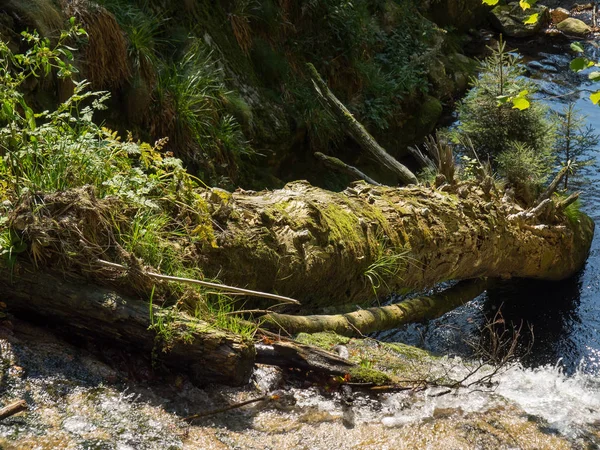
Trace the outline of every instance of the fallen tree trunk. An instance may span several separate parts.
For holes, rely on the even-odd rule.
[[[117,344],[134,351],[141,351],[148,354],[162,345],[153,329],[148,303],[123,296],[114,290],[99,286],[64,280],[47,273],[37,273],[21,268],[11,277],[7,277],[7,271],[0,271],[0,289],[4,294],[1,298],[11,312],[25,319],[44,320],[56,326],[67,327],[70,332],[86,338],[94,338],[113,345]],[[165,325],[173,328],[175,337],[157,357],[168,366],[186,373],[195,384],[217,383],[236,386],[245,384],[250,376],[255,363],[265,364],[335,375],[346,374],[357,365],[334,354],[312,346],[286,341],[254,344],[235,335],[214,329],[204,322],[178,314]],[[153,316],[161,316],[161,309],[154,306]]]
[[[223,282],[267,292],[275,292],[300,300],[305,309],[366,301],[373,298],[373,288],[366,275],[376,273],[383,278],[378,294],[385,295],[391,292],[405,292],[430,287],[442,281],[483,277],[498,278],[518,277],[556,280],[568,277],[580,269],[586,260],[594,229],[593,221],[582,212],[576,221],[569,221],[560,210],[533,218],[526,223],[509,219],[520,211],[513,202],[503,202],[494,192],[486,196],[479,187],[463,183],[444,191],[419,186],[400,188],[376,187],[360,183],[341,193],[325,191],[304,182],[293,182],[279,190],[254,193],[240,191],[218,199],[207,190],[205,197],[215,223],[216,247],[203,250],[205,259],[199,261],[206,275],[218,275]],[[386,272],[384,267],[394,255],[399,255]]]
[[[71,331],[85,337],[92,337],[149,354],[161,344],[157,340],[157,333],[150,329],[152,325],[148,303],[123,296],[113,290],[104,287],[67,281],[47,273],[33,272],[21,267],[14,274],[7,270],[0,270],[0,284],[1,300],[6,303],[10,311],[25,319],[44,320],[55,325],[68,326]],[[158,353],[159,359],[167,365],[186,373],[197,385],[212,382],[231,385],[243,385],[249,380],[254,364],[255,353],[253,344],[235,335],[214,329],[204,322],[181,316],[165,326],[171,326],[175,333],[179,330],[187,334],[187,339],[175,339],[167,345],[169,351]],[[161,314],[160,308],[154,308],[155,317]]]
[[[202,214],[208,216],[211,229],[202,233],[212,236],[210,245],[192,236],[178,241],[178,251],[191,256],[206,278],[217,278],[229,285],[264,292],[273,292],[299,300],[307,311],[320,307],[369,301],[373,299],[373,288],[379,286],[378,294],[382,296],[392,292],[407,292],[431,287],[442,281],[484,277],[499,278],[517,277],[556,280],[570,276],[582,267],[587,257],[594,229],[592,220],[582,213],[574,220],[555,207],[546,209],[544,214],[522,213],[511,200],[502,199],[494,192],[484,193],[480,187],[467,183],[442,186],[439,190],[420,186],[394,188],[358,183],[341,193],[326,191],[304,182],[293,182],[279,190],[258,192],[237,191],[231,194],[221,190],[203,190]],[[35,211],[41,219],[32,214],[32,201],[18,207],[12,219],[15,228],[26,236],[39,236],[47,241],[60,244],[52,251],[71,264],[69,271],[84,272],[101,283],[106,277],[106,271],[90,271],[89,264],[94,262],[94,253],[85,242],[77,247],[83,238],[74,224],[91,228],[90,234],[106,233],[106,241],[95,244],[96,252],[106,258],[103,248],[114,248],[114,241],[104,228],[98,229],[92,212],[118,208],[114,199],[97,200],[87,189],[53,195],[44,200],[44,209]],[[142,280],[134,269],[124,286],[135,284],[148,291],[156,281],[149,278]],[[526,220],[517,220],[521,215],[532,216]],[[113,258],[120,259],[119,252],[112,252]],[[10,273],[3,272],[0,276],[9,279]],[[67,251],[77,255],[70,260]],[[69,243],[61,250],[62,242]]]
[[[363,309],[348,314],[329,315],[296,316],[292,315],[271,313],[264,317],[261,326],[274,330],[286,332],[292,335],[302,332],[309,333],[332,331],[340,335],[352,337],[365,335],[369,333],[397,328],[410,323],[420,322],[436,318],[466,303],[485,291],[488,284],[487,280],[477,279],[462,282],[448,289],[434,295],[409,299],[400,303],[386,306]]]

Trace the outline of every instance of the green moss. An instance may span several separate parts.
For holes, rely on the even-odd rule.
[[[344,245],[356,251],[356,244],[361,241],[361,228],[356,214],[346,210],[340,206],[332,203],[321,210],[322,214],[326,221],[329,232],[329,242],[334,245]]]
[[[297,341],[307,345],[312,345],[327,350],[331,350],[334,346],[342,344],[347,344],[350,340],[350,338],[338,335],[333,332],[322,332],[320,333],[309,334],[307,333],[301,333],[295,337]]]
[[[392,350],[398,354],[402,357],[406,359],[417,361],[423,361],[429,359],[434,358],[430,353],[426,351],[413,346],[408,345],[401,343],[383,343],[382,345]]]
[[[392,378],[383,372],[374,369],[362,367],[351,368],[349,372],[352,382],[372,383],[376,385],[382,385],[389,384],[393,381]]]

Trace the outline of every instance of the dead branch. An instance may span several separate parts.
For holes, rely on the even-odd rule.
[[[355,167],[345,163],[341,160],[337,158],[326,155],[320,152],[316,152],[314,155],[320,160],[328,167],[332,169],[349,175],[355,179],[363,180],[370,184],[380,186],[382,185]]]
[[[376,141],[359,121],[358,122],[342,102],[334,95],[313,65],[309,63],[307,67],[316,92],[325,105],[329,110],[341,123],[347,133],[367,152],[382,166],[394,173],[402,184],[413,184],[417,183],[417,178],[409,169],[394,158],[383,148]]]
[[[553,180],[548,187],[536,200],[535,204],[537,205],[541,204],[544,200],[549,199],[553,193],[557,190],[562,180],[566,175],[569,169],[569,166],[564,166],[559,172]]]
[[[18,400],[0,409],[0,420],[1,420],[14,415],[20,412],[27,410],[27,404],[25,400]]]
[[[357,366],[353,363],[340,357],[336,354],[311,346],[298,343],[294,341],[280,341],[269,344],[265,344],[259,343],[255,344],[257,363],[289,368],[295,368],[334,375],[344,375],[348,373],[350,369]]]
[[[540,203],[536,206],[527,210],[514,214],[512,214],[507,217],[509,221],[518,222],[523,222],[523,223],[532,221],[536,219],[546,212],[549,207],[553,204],[552,199],[546,198]]]
[[[169,276],[146,271],[142,274],[152,278],[163,280],[182,283],[192,285],[197,285],[222,290],[229,290],[229,291],[245,295],[253,296],[278,300],[288,304],[300,305],[300,302],[294,299],[274,294],[256,291],[204,281],[178,277]],[[102,265],[109,267],[117,268],[123,270],[127,270],[127,267],[119,264],[98,259],[97,262]]]
[[[557,210],[561,211],[568,207],[570,205],[574,203],[579,199],[581,192],[575,192],[570,195],[565,199],[561,201],[557,204]]]

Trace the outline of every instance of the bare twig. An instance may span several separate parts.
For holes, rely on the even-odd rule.
[[[256,403],[270,399],[271,395],[266,395],[261,397],[234,404],[221,408],[193,415],[185,418],[185,420],[190,422],[196,419],[200,418],[214,415],[234,409],[240,408],[247,405],[251,404]]]
[[[14,415],[27,409],[27,404],[25,400],[18,400],[0,409],[0,420],[1,420]]]
[[[543,214],[548,208],[552,204],[552,200],[546,198],[540,203],[536,206],[527,210],[514,214],[509,215],[507,218],[510,221],[520,221],[524,222],[533,220],[537,218]]]
[[[569,166],[564,166],[559,172],[554,179],[550,184],[546,190],[538,197],[536,201],[536,205],[541,204],[544,200],[549,199],[559,186],[562,180],[569,170]]]
[[[192,285],[198,285],[221,290],[227,290],[246,295],[273,299],[290,304],[300,305],[299,301],[291,298],[274,294],[240,288],[227,285],[192,279],[170,276],[144,271],[143,274],[152,278],[174,282],[177,282]],[[117,268],[123,270],[127,270],[127,267],[119,264],[98,259],[97,262],[102,265],[109,267]]]
[[[348,174],[356,179],[363,180],[372,185],[381,186],[381,184],[362,172],[357,168],[353,166],[347,164],[341,160],[337,158],[326,155],[320,152],[313,154],[327,166],[332,169],[344,173]]]
[[[579,199],[581,192],[575,192],[570,195],[570,196],[563,200],[558,203],[557,208],[559,210],[563,210],[570,205]]]

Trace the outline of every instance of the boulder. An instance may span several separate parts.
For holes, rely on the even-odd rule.
[[[491,23],[496,29],[506,36],[513,37],[525,37],[537,34],[549,22],[549,9],[545,6],[541,5],[537,5],[525,11],[523,11],[517,2],[512,2],[507,5],[496,6],[491,12]],[[539,14],[538,21],[534,24],[525,24],[524,21],[533,14]]]
[[[591,32],[591,28],[584,22],[578,19],[572,18],[568,18],[557,24],[557,28],[564,33],[569,35],[580,36],[585,36]]]
[[[558,8],[552,9],[550,13],[551,17],[551,20],[554,25],[558,24],[569,18],[571,15],[569,11],[563,8]]]

